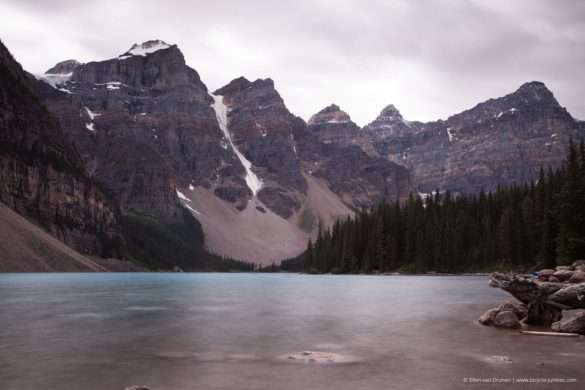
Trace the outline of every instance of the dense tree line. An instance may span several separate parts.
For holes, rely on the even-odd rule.
[[[406,203],[383,203],[373,210],[362,210],[353,219],[347,218],[336,222],[331,230],[320,229],[315,243],[309,241],[304,257],[303,271],[313,273],[425,272],[475,272],[499,269],[524,269],[537,264],[548,267],[567,263],[578,258],[585,258],[585,149],[582,140],[579,146],[571,141],[563,167],[555,172],[541,170],[539,179],[534,183],[503,188],[488,194],[454,196],[448,191],[441,194],[437,191],[425,199],[411,195]],[[298,260],[286,262],[287,268],[296,268]]]

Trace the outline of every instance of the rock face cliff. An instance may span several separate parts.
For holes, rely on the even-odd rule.
[[[406,169],[381,158],[369,156],[357,147],[346,148],[322,142],[312,134],[304,121],[289,112],[270,79],[252,81],[239,77],[213,93],[209,92],[195,70],[186,65],[182,54],[176,46],[155,39],[135,46],[117,58],[69,67],[69,61],[49,70],[54,73],[36,76],[48,83],[37,88],[37,94],[57,118],[78,149],[89,171],[120,204],[122,210],[134,210],[161,218],[175,218],[179,201],[187,206],[202,223],[211,251],[245,259],[270,261],[299,254],[320,221],[330,225],[337,217],[351,213],[350,207],[374,205],[383,200],[404,199],[412,189]],[[247,236],[241,246],[226,244],[226,234],[237,243],[240,236]]]
[[[357,143],[360,138],[361,129],[353,122],[348,114],[340,109],[341,108],[333,103],[310,118],[308,122],[308,128],[323,142],[327,144],[333,144],[341,146],[349,146]]]
[[[406,166],[410,172],[413,183],[419,192],[428,193],[437,189],[463,193],[478,193],[481,189],[491,191],[502,185],[520,184],[537,178],[540,167],[558,168],[565,155],[565,149],[570,136],[577,140],[585,135],[582,122],[574,120],[565,108],[561,107],[552,94],[542,82],[531,82],[523,85],[515,92],[498,99],[491,99],[459,114],[454,115],[445,120],[427,123],[406,121],[393,105],[386,106],[376,119],[358,132],[352,131],[353,137],[344,136],[343,128],[335,129],[336,138],[317,127],[313,130],[321,139],[344,145],[351,143],[359,146],[371,156],[379,156]],[[310,120],[318,126],[327,108]]]
[[[0,42],[0,201],[12,209],[41,225],[62,241],[78,250],[96,252],[101,249],[104,237],[116,235],[116,216],[115,209],[105,196],[87,176],[82,160],[73,146],[62,131],[57,121],[40,103],[34,93],[29,77],[12,57],[8,50]]]

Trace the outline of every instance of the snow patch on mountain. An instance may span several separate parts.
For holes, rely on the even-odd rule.
[[[134,44],[129,51],[128,51],[117,58],[122,60],[129,58],[133,56],[145,56],[154,52],[171,47],[172,46],[163,41],[159,40],[151,40],[153,41],[148,41],[141,44]]]
[[[65,74],[51,74],[47,73],[43,74],[36,74],[34,75],[37,79],[45,82],[53,87],[53,88],[58,89],[58,86],[63,84],[70,80],[72,76],[72,72]]]
[[[252,170],[252,164],[237,148],[234,144],[229,133],[227,116],[228,110],[227,106],[223,102],[223,96],[210,94],[210,95],[214,100],[212,107],[215,111],[219,126],[230,145],[244,167],[246,171],[245,181],[255,197],[262,187],[262,180],[258,178]]]

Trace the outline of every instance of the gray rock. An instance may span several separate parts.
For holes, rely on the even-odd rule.
[[[585,267],[585,260],[575,260],[577,261],[573,262],[572,267]]]
[[[514,329],[516,328],[520,328],[521,326],[518,318],[514,312],[510,310],[511,311],[507,311],[499,312],[495,318],[494,325],[497,327]]]
[[[507,356],[499,355],[492,355],[494,356],[487,357],[486,360],[487,362],[492,363],[509,363],[513,362],[513,360]]]
[[[555,271],[567,271],[572,270],[572,266],[556,266],[555,269]]]
[[[496,317],[499,312],[499,308],[492,308],[483,313],[480,317],[478,321],[483,325],[493,325]]]
[[[520,321],[526,317],[528,311],[526,305],[519,303],[509,301],[505,301],[500,305],[499,309],[499,313],[500,312],[512,311],[517,317]]]
[[[560,280],[559,281],[563,282],[570,279],[574,272],[575,271],[569,270],[557,270],[557,271],[553,273],[553,276]]]
[[[579,271],[574,271],[574,272],[568,280],[571,283],[584,283],[585,281],[585,272]]]
[[[555,276],[551,276],[549,277],[548,278],[548,282],[555,283],[560,283],[560,280]]]
[[[551,276],[552,276],[555,271],[556,270],[550,269],[544,269],[540,271],[539,272],[539,279],[546,281]]]
[[[127,390],[154,390],[150,388],[145,386],[131,386],[124,389]]]
[[[566,333],[576,333],[580,334],[585,335],[585,310],[573,310],[569,311],[564,311],[561,320],[556,322],[551,325],[551,329],[561,332]]]
[[[553,169],[560,166],[565,155],[565,149],[571,136],[575,139],[581,139],[580,124],[562,107],[542,82],[531,82],[523,85],[516,91],[503,97],[489,100],[445,120],[423,123],[415,121],[405,121],[397,110],[391,106],[386,108],[377,119],[362,129],[363,147],[367,152],[407,166],[410,170],[413,183],[420,192],[429,193],[437,188],[463,192],[493,191],[500,185],[507,185],[525,181],[529,178],[537,178],[540,167],[552,164]],[[556,133],[555,143],[550,141],[551,133]]]

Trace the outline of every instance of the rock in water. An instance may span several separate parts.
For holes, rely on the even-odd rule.
[[[513,329],[521,326],[518,318],[514,312],[510,310],[511,311],[500,311],[496,317],[495,316],[494,324],[496,327],[509,328]]]
[[[353,363],[359,361],[355,357],[328,352],[318,351],[304,351],[296,353],[290,355],[286,355],[282,357],[290,361],[295,361],[309,363],[319,363],[323,364],[342,363]]]
[[[500,305],[499,310],[500,312],[511,311],[515,314],[520,321],[526,317],[527,313],[527,308],[525,305],[521,303],[517,303],[509,301],[505,301]]]
[[[486,360],[487,362],[492,363],[510,363],[514,361],[510,358],[506,356],[500,355],[492,355],[494,356],[487,357]]]
[[[563,312],[563,316],[561,320],[554,323],[551,326],[552,329],[560,332],[567,333],[576,333],[580,334],[585,335],[585,310],[576,310],[572,311],[567,311]]]
[[[496,317],[499,312],[499,308],[493,308],[488,310],[480,317],[478,321],[483,325],[493,325]]]
[[[127,390],[154,390],[150,388],[145,386],[131,386],[124,389]]]

